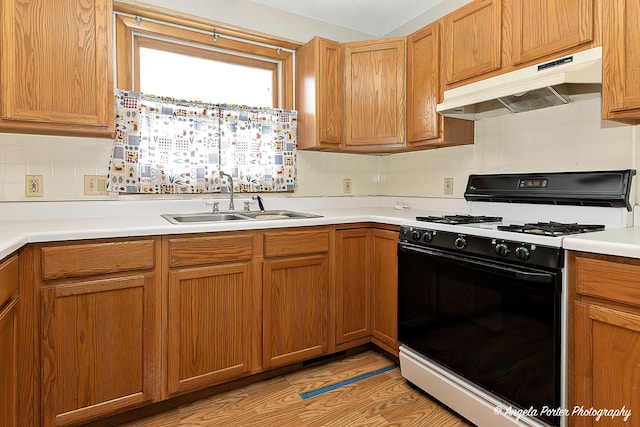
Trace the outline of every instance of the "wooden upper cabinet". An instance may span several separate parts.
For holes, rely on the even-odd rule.
[[[298,113],[297,143],[299,149],[336,149],[342,147],[343,137],[343,116],[344,94],[343,66],[344,60],[342,43],[318,37],[315,37],[296,52],[296,106]]]
[[[111,136],[114,125],[113,105],[112,0],[86,0],[81,2],[74,0],[33,0],[29,1],[3,0],[0,4],[0,131],[50,134]]]
[[[612,119],[634,124],[640,123],[640,54],[640,24],[640,2],[624,0],[607,0],[603,6],[603,85],[602,98],[603,118]]]
[[[544,57],[550,54],[557,53],[590,42],[593,37],[593,27],[594,5],[593,0],[504,0],[506,5],[511,9],[512,24],[511,28],[512,46],[512,63],[517,64]]]
[[[443,50],[444,82],[448,85],[474,77],[499,69],[501,65],[501,50],[502,0],[477,0],[460,8],[443,18]]]
[[[403,147],[405,139],[405,92],[406,38],[393,38],[379,40],[349,43],[345,43],[345,147],[351,149],[361,147],[368,148],[372,146]]]
[[[429,146],[436,147],[474,143],[474,124],[470,121],[444,117],[437,113],[436,106],[442,99],[442,88],[440,80],[440,23],[436,22],[408,36],[407,45],[407,147]]]

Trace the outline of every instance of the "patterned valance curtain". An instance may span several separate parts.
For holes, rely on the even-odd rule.
[[[294,191],[296,183],[296,111],[193,102],[153,96],[130,91],[115,91],[115,135],[109,171],[108,190],[123,193],[149,193],[162,194],[185,193],[209,193],[221,191],[221,171],[231,174],[236,192],[273,192]]]

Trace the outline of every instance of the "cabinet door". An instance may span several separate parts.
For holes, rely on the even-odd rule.
[[[200,389],[240,376],[250,371],[252,308],[250,293],[250,263],[243,263],[197,268],[180,269],[169,273],[168,308],[168,350],[167,354],[168,368],[168,391],[169,395]]]
[[[413,142],[423,140],[432,140],[440,137],[440,117],[435,110],[438,102],[441,88],[439,67],[440,63],[440,56],[438,23],[434,23],[409,36],[407,50],[407,142]]]
[[[344,102],[343,75],[344,54],[342,44],[331,40],[315,37],[296,52],[296,105],[298,112],[298,149],[307,149],[340,148],[343,140],[343,106]]]
[[[502,7],[501,0],[477,0],[460,8],[443,18],[443,63],[445,75],[445,83],[450,84],[481,75],[500,68],[501,64],[501,13]]]
[[[43,426],[76,424],[97,417],[114,413],[156,399],[158,388],[159,344],[156,334],[159,321],[155,305],[154,276],[141,274],[100,280],[69,282],[42,289],[42,347],[41,352]]]
[[[16,410],[17,370],[17,350],[18,346],[17,339],[17,325],[16,310],[17,300],[14,299],[0,311],[0,427],[18,427]]]
[[[370,336],[370,298],[371,268],[370,234],[368,229],[336,230],[336,251],[335,255],[337,304],[336,311],[336,344],[342,344]]]
[[[108,0],[34,0],[30,1],[4,0],[0,3],[1,30],[0,85],[1,129],[34,133],[83,134],[109,135],[113,130],[112,2]]]
[[[406,43],[405,38],[351,43],[345,44],[345,120],[346,128],[345,145],[350,147],[380,145],[402,146],[405,140],[405,91]]]
[[[264,323],[263,335],[264,357],[264,367],[269,368],[288,364],[319,356],[328,352],[329,332],[329,308],[330,285],[328,265],[328,257],[324,255],[271,260],[265,260],[263,274],[263,301]]]
[[[576,302],[574,306],[574,335],[571,339],[572,345],[572,356],[571,387],[570,394],[571,398],[570,407],[581,406],[585,408],[625,408],[631,412],[630,418],[626,421],[621,417],[606,420],[605,425],[637,425],[640,418],[640,397],[637,391],[640,387],[640,315],[625,312],[620,310]],[[571,426],[582,427],[600,425],[593,416],[572,416]]]
[[[603,78],[602,105],[604,118],[613,119],[635,124],[640,123],[640,54],[640,24],[640,2],[624,0],[607,0],[603,6]]]
[[[536,59],[574,47],[591,41],[593,32],[593,0],[505,0],[511,3],[512,11],[512,45],[513,65]]]
[[[372,342],[397,355],[399,346],[397,339],[397,273],[398,269],[397,250],[398,232],[387,230],[372,230],[372,246],[373,250],[372,267],[373,271],[372,296]]]

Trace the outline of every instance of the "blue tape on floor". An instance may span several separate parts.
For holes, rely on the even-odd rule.
[[[300,397],[304,400],[312,398],[317,396],[334,390],[339,388],[373,376],[381,374],[390,370],[394,369],[398,366],[396,364],[383,368],[364,374],[327,386],[308,392],[300,394]]]

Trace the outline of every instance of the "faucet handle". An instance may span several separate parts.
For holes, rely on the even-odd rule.
[[[212,213],[216,213],[219,212],[219,202],[217,201],[208,201],[207,200],[206,205],[212,206]]]

